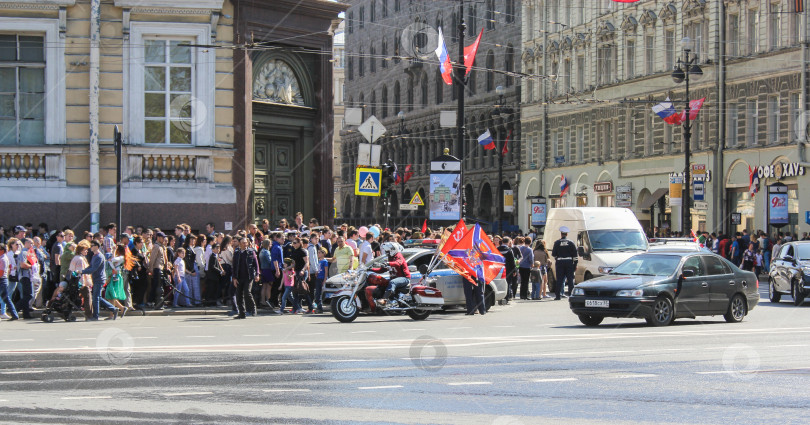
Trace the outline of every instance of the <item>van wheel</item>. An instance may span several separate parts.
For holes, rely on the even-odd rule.
[[[495,303],[495,294],[493,290],[488,286],[487,286],[484,297],[484,302],[487,313],[490,309]]]

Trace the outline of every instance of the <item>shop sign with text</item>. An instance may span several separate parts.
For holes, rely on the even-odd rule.
[[[757,167],[757,174],[759,179],[772,178],[778,180],[789,177],[801,176],[805,175],[805,168],[799,163],[778,163],[770,165],[762,166]]]

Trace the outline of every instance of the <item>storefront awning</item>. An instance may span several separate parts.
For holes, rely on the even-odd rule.
[[[669,189],[667,188],[659,188],[642,202],[640,205],[640,209],[648,209],[663,196],[667,194]]]

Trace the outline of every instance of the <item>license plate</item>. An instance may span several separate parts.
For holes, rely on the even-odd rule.
[[[609,308],[609,300],[585,300],[585,306],[588,307]]]

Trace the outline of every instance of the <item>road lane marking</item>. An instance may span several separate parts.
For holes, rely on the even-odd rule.
[[[298,335],[301,336],[309,336],[320,335],[324,335],[324,333],[320,332],[316,332],[314,333],[303,333]]]
[[[45,370],[21,370],[19,371],[5,371],[0,373],[8,375],[17,374],[40,373],[45,373]]]
[[[92,340],[97,340],[96,336],[91,338],[69,338],[64,340],[69,341],[75,341]]]
[[[212,392],[186,392],[184,393],[162,393],[161,395],[168,397],[190,396],[199,395],[210,395],[214,393]]]
[[[131,366],[127,366],[125,367],[104,367],[90,368],[86,370],[91,371],[105,371],[126,370],[141,370],[152,369],[155,367],[153,366],[135,367]]]
[[[496,328],[513,328],[517,326],[512,325],[496,325],[491,327]]]
[[[541,383],[552,382],[562,382],[573,381],[577,381],[577,378],[544,378],[542,379],[534,379],[533,382]]]
[[[136,336],[131,338],[135,339],[156,339],[159,337],[153,336]]]
[[[350,332],[354,334],[365,333],[376,333],[377,331],[368,330],[366,331],[358,331]]]
[[[283,392],[309,392],[312,390],[308,389],[264,389],[261,391],[270,393]]]
[[[455,386],[459,386],[478,385],[491,385],[492,383],[493,382],[485,381],[475,381],[473,382],[457,382],[449,383],[446,385]]]
[[[211,365],[205,364],[199,365],[201,364],[190,364],[186,365],[169,365],[170,368],[199,368],[214,367],[217,365]]]
[[[426,329],[420,328],[411,328],[407,329],[403,329],[403,331],[423,331]]]
[[[364,390],[383,389],[388,389],[405,388],[401,385],[388,385],[384,386],[374,386],[360,387],[356,387],[360,390]]]
[[[27,342],[34,341],[34,339],[5,339],[7,340],[2,340],[2,342]]]
[[[644,374],[638,373],[640,374],[620,374],[615,376],[616,379],[624,379],[643,378],[649,378],[658,376],[655,374]]]
[[[186,335],[187,338],[215,338],[215,336],[197,335]]]
[[[472,329],[472,327],[452,327],[450,328],[446,328],[449,330],[457,330],[468,329]]]
[[[777,372],[787,372],[801,370],[806,370],[810,369],[810,367],[792,367],[794,368],[770,369],[748,370],[732,370],[716,371],[696,372],[694,373],[703,375],[716,374],[738,374],[736,373],[744,374],[766,373]]]
[[[63,397],[60,399],[65,400],[81,400],[100,399],[110,399],[113,397],[111,396],[70,396],[68,397]]]

